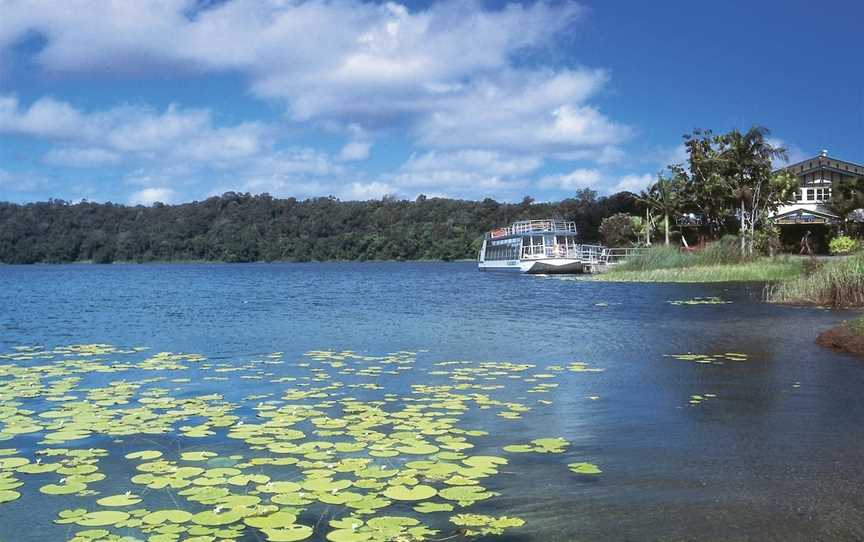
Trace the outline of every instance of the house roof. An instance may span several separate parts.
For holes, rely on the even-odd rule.
[[[835,171],[845,175],[864,177],[864,165],[834,158],[829,156],[823,150],[823,153],[814,157],[791,164],[777,170],[778,171],[786,170],[796,175],[803,175],[813,171],[825,169]]]
[[[809,223],[828,223],[836,221],[839,217],[836,215],[828,212],[817,210],[802,208],[796,208],[780,214],[775,215],[772,219],[775,223],[784,224]]]

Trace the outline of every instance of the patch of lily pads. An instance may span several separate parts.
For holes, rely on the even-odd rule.
[[[693,353],[664,355],[679,360],[702,364],[707,364],[722,365],[726,362],[746,362],[749,358],[748,354],[744,353],[724,352],[726,353],[704,354]]]
[[[677,300],[667,301],[671,305],[679,306],[692,305],[712,305],[731,304],[732,301],[723,300],[722,298],[714,296],[709,296],[705,297],[695,297],[683,300]]]
[[[537,369],[532,363],[440,361],[404,394],[388,392],[383,380],[414,369],[415,352],[396,352],[381,356],[367,356],[348,351],[311,351],[286,375],[275,368],[289,363],[279,351],[240,363],[213,362],[198,354],[162,352],[149,355],[144,347],[122,349],[104,343],[53,348],[21,347],[0,355],[0,439],[10,443],[0,450],[0,506],[23,506],[37,495],[70,503],[52,521],[72,528],[70,541],[81,542],[100,540],[142,540],[164,542],[256,539],[287,542],[322,537],[332,542],[409,542],[453,537],[495,536],[524,526],[524,519],[473,514],[469,508],[500,494],[487,488],[492,477],[507,475],[508,458],[472,452],[487,431],[462,425],[470,411],[489,411],[504,419],[519,419],[534,407],[515,401],[507,388],[517,384],[530,394],[554,391],[559,374],[603,371],[580,362]],[[230,382],[231,378],[266,381],[282,387],[281,392],[254,394],[230,402],[223,394],[202,391],[201,382]],[[562,454],[570,443],[557,436],[503,447],[503,453]],[[581,463],[567,465],[575,474],[600,474]],[[38,443],[23,453],[23,441]],[[112,464],[109,478],[102,463]]]

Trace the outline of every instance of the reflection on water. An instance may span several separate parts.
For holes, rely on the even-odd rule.
[[[350,395],[363,402],[378,401],[388,392],[410,398],[413,384],[452,383],[453,370],[492,361],[534,365],[529,374],[553,374],[536,379],[491,375],[498,380],[462,381],[477,384],[507,383],[506,391],[488,390],[496,399],[532,407],[512,419],[475,405],[462,414],[460,425],[489,432],[473,439],[472,455],[505,456],[510,463],[483,485],[500,496],[474,503],[471,513],[522,517],[528,524],[508,532],[501,540],[856,540],[863,537],[860,453],[864,404],[859,400],[864,368],[857,360],[817,348],[814,335],[844,316],[839,312],[761,305],[759,286],[618,284],[478,273],[472,264],[282,264],[266,265],[0,267],[0,352],[21,345],[55,346],[76,343],[100,343],[204,354],[227,380],[205,379],[213,374],[171,375],[191,380],[173,383],[178,398],[217,392],[241,406],[236,415],[254,421],[257,413],[243,398],[258,394],[282,395],[293,383],[279,380],[309,373],[300,360],[308,350],[353,350],[367,356],[407,351],[419,352],[412,369],[391,375],[341,375],[332,369],[334,381],[378,383],[385,389],[350,388]],[[72,507],[65,498],[25,494],[21,499],[0,505],[0,540],[59,540],[67,528],[50,524],[59,510]],[[112,479],[128,480],[128,460],[116,449],[168,449],[186,441],[174,435],[149,435],[146,448],[138,438],[80,443],[107,448],[111,454],[99,461],[99,471]],[[562,437],[571,443],[562,454],[506,453],[501,448],[545,437]],[[241,443],[218,432],[194,443],[225,456],[236,453]],[[279,351],[286,364],[255,368],[266,378],[244,379],[235,368]],[[0,445],[33,454],[43,434],[28,432]],[[746,360],[720,359],[721,363],[698,363],[668,355],[746,353]],[[604,473],[594,476],[574,476],[565,465],[583,461],[598,464]],[[114,375],[89,373],[81,387],[108,386]],[[599,373],[574,372],[565,368],[575,361],[606,370]],[[669,301],[714,297],[731,303],[673,304]],[[93,484],[104,496],[113,494],[104,480]],[[38,411],[52,406],[38,403],[28,407]],[[692,404],[693,396],[716,396]]]

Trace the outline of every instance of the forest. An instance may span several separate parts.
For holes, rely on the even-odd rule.
[[[110,203],[51,201],[22,204],[0,202],[0,262],[10,264],[90,262],[216,261],[221,262],[367,260],[451,260],[475,258],[485,232],[520,219],[558,217],[574,221],[584,241],[595,241],[603,218],[619,213],[636,214],[643,208],[634,194],[623,192],[601,198],[591,189],[583,189],[573,197],[558,202],[540,203],[527,196],[520,203],[504,203],[489,199],[470,201],[420,196],[414,201],[389,198],[366,201],[341,201],[331,196],[302,200],[230,192],[201,201],[176,205],[128,206]]]

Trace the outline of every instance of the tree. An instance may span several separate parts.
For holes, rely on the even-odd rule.
[[[599,229],[601,237],[606,245],[614,247],[618,247],[631,244],[637,234],[637,227],[634,223],[633,217],[624,213],[619,213],[605,218],[602,221]]]
[[[669,168],[685,180],[685,184],[682,205],[685,209],[694,211],[700,214],[710,236],[715,239],[719,239],[724,222],[728,213],[729,191],[723,170],[723,162],[720,155],[722,148],[723,136],[716,135],[710,130],[697,130],[684,135],[685,147],[688,157],[688,170],[681,164],[674,164]]]
[[[681,173],[670,167],[670,175],[664,176],[662,172],[658,174],[657,181],[641,194],[638,199],[663,216],[664,222],[664,245],[670,245],[670,218],[680,211],[685,191],[685,180]],[[650,228],[650,223],[645,225]]]
[[[844,232],[848,230],[848,220],[850,215],[857,210],[864,208],[864,177],[852,178],[844,177],[833,183],[832,187],[830,200],[827,204],[828,209],[839,216],[843,221],[843,228]]]
[[[781,147],[776,147],[766,140],[770,133],[767,128],[756,126],[744,133],[734,129],[720,138],[721,150],[719,155],[722,165],[723,176],[738,205],[738,217],[740,222],[741,254],[753,254],[756,226],[767,221],[767,213],[781,203],[791,200],[793,188],[787,173],[773,174],[773,161],[787,158],[786,150]]]

